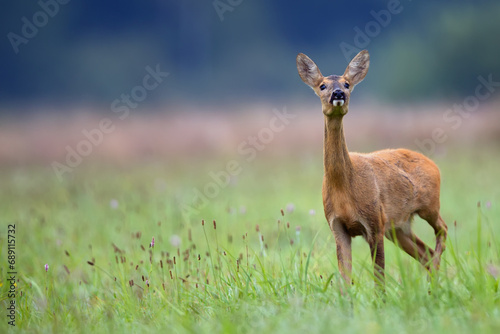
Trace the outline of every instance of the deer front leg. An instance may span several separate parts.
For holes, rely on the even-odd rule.
[[[351,240],[351,236],[347,232],[344,226],[339,219],[334,219],[331,225],[331,228],[334,234],[336,243],[337,254],[338,264],[339,270],[344,280],[347,285],[352,285],[352,263]]]
[[[384,244],[384,235],[382,232],[378,232],[369,240],[369,244],[372,258],[374,265],[374,274],[375,284],[376,288],[380,288],[380,289],[384,290],[385,286],[385,272],[384,274],[385,267]]]

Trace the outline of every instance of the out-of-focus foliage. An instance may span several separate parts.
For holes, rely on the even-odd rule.
[[[11,103],[32,101],[63,102],[109,102],[141,82],[146,66],[160,64],[162,69],[171,74],[166,84],[145,102],[182,102],[187,101],[214,102],[311,96],[296,74],[295,55],[303,51],[316,61],[325,74],[342,73],[348,61],[340,46],[345,43],[355,46],[357,31],[365,32],[370,23],[379,24],[379,31],[364,45],[357,45],[369,49],[372,56],[372,66],[361,93],[383,99],[399,99],[412,100],[449,98],[466,94],[475,87],[477,75],[500,77],[500,43],[497,37],[500,30],[500,4],[496,1],[437,1],[431,2],[402,0],[349,2],[327,1],[232,1],[233,6],[225,0],[211,1],[188,0],[178,1],[73,1],[59,5],[57,13],[26,43],[19,45],[17,54],[7,36],[11,32],[22,36],[23,16],[33,23],[33,15],[42,10],[40,3],[8,1],[0,12],[1,31],[0,102]],[[392,5],[397,5],[398,13],[391,15],[388,24],[380,25],[373,15]],[[230,6],[221,12],[220,2]],[[219,13],[213,4],[219,4]],[[49,3],[57,0],[41,0]]]

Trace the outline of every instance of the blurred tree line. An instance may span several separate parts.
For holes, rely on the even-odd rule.
[[[447,99],[472,94],[479,75],[491,75],[500,82],[500,19],[500,2],[493,0],[478,1],[464,0],[413,1],[409,0],[312,1],[216,0],[89,1],[66,0],[4,1],[0,15],[1,28],[0,105],[37,102],[56,103],[107,103],[141,83],[146,66],[159,66],[170,75],[160,87],[148,97],[147,103],[183,103],[187,100],[199,103],[250,102],[262,99],[285,99],[311,96],[298,77],[294,59],[298,52],[304,52],[314,59],[324,74],[342,74],[348,61],[345,45],[354,49],[368,48],[372,58],[370,72],[359,95],[392,101]]]

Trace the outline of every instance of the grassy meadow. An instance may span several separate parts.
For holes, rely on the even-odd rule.
[[[0,174],[0,207],[2,222],[0,234],[0,304],[3,311],[0,331],[51,332],[151,332],[155,330],[174,333],[500,333],[500,192],[498,185],[500,158],[496,149],[457,149],[434,158],[442,172],[441,213],[449,228],[449,236],[440,274],[430,280],[419,264],[388,241],[386,245],[387,292],[383,300],[375,294],[368,244],[359,237],[353,241],[353,276],[355,284],[341,296],[334,239],[324,218],[321,198],[322,160],[319,146],[317,153],[300,159],[269,155],[259,156],[254,162],[242,165],[242,172],[204,204],[197,206],[186,219],[182,209],[193,202],[194,189],[202,189],[211,179],[208,173],[223,169],[226,160],[152,161],[128,165],[86,163],[59,182],[49,167],[36,165],[20,168],[3,167]],[[6,317],[8,304],[7,224],[16,225],[16,327],[9,326]],[[414,224],[415,232],[434,247],[433,232],[427,223],[417,218]]]

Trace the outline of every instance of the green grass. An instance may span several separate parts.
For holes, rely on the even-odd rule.
[[[356,333],[496,333],[500,332],[500,295],[494,270],[500,267],[500,192],[498,186],[500,157],[493,151],[449,153],[447,159],[437,158],[442,174],[442,215],[449,227],[449,236],[440,274],[429,281],[420,264],[386,241],[387,292],[384,300],[375,294],[368,244],[359,238],[354,240],[353,285],[345,296],[340,294],[334,240],[323,216],[321,196],[322,166],[320,159],[281,161],[260,157],[250,165],[244,165],[242,173],[187,221],[183,219],[181,205],[191,204],[193,187],[203,187],[210,179],[207,172],[224,168],[225,162],[181,164],[152,163],[126,168],[87,165],[80,167],[61,184],[49,170],[40,168],[4,169],[1,175],[0,209],[2,216],[0,265],[1,271],[0,304],[3,311],[0,331],[7,329],[6,310],[9,300],[7,279],[7,224],[16,223],[17,312],[15,329],[31,332],[150,332],[156,329],[176,333],[327,333],[331,332]],[[413,224],[417,234],[434,247],[432,230],[425,222],[418,220]],[[285,210],[288,203],[294,203],[293,213]],[[118,200],[118,208],[109,206],[112,199]],[[175,246],[175,235],[180,239],[180,247]],[[154,247],[149,247],[152,237],[156,239]]]

